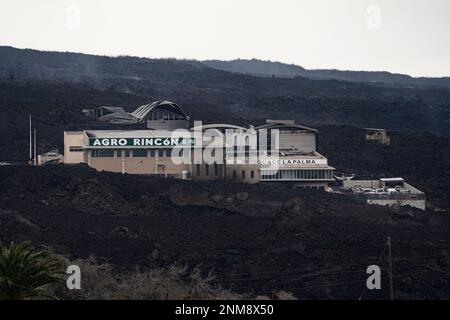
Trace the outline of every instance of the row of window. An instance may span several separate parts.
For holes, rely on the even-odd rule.
[[[208,164],[204,164],[204,173],[205,177],[210,175],[210,165]],[[201,173],[201,164],[196,164],[195,167],[195,175],[200,177]],[[218,177],[219,173],[219,165],[215,163],[211,166],[213,166],[214,172],[214,176]],[[242,169],[241,174],[241,178],[244,179],[246,178],[246,171]],[[250,170],[250,178],[254,180],[255,175],[254,170]],[[233,169],[233,174],[232,172],[233,179],[237,179],[237,171]]]
[[[179,115],[175,113],[164,113],[156,112],[152,112],[147,115],[147,120],[185,120],[185,117],[181,115]]]
[[[333,171],[328,169],[324,170],[283,170],[273,171],[269,170],[265,171],[262,171],[261,176],[261,180],[328,180],[333,179]]]
[[[204,172],[205,176],[209,176],[210,174],[210,165],[208,164],[204,164]],[[216,176],[216,178],[219,174],[219,165],[216,163],[213,164],[214,176]],[[196,164],[195,167],[195,172],[196,176],[200,176],[201,174],[201,164]]]
[[[242,170],[241,173],[241,178],[244,179],[246,178],[246,170]],[[250,178],[253,179],[255,177],[254,172],[254,170],[250,170]],[[233,175],[232,173],[233,179],[235,179],[237,178],[237,174],[236,170],[233,170]]]
[[[91,157],[95,158],[100,157],[160,157],[182,156],[183,150],[177,150],[172,152],[173,149],[125,149],[121,150],[115,149],[91,149],[90,152]]]
[[[70,146],[69,149],[70,152],[82,152],[83,150],[84,149],[80,146]]]
[[[98,149],[94,150],[91,150],[91,157],[129,157],[131,156],[136,157],[170,157],[168,149],[126,149],[122,150],[110,149]],[[241,160],[245,160],[244,163],[250,163],[250,152],[246,149],[244,153],[238,152],[237,150],[225,153],[229,156],[232,155],[234,159]],[[80,146],[70,146],[69,149],[70,152],[83,152],[83,148]],[[254,151],[252,155],[253,156],[252,160],[253,162],[257,155]],[[215,157],[215,151],[214,148],[211,152],[211,156]],[[180,157],[183,153],[183,150],[180,150],[179,155]],[[270,156],[270,151],[268,153]],[[132,153],[129,151],[133,151]]]

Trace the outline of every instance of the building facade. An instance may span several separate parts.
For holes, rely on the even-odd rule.
[[[406,182],[403,178],[399,177],[395,178],[385,178],[362,180],[348,180],[342,181],[342,188],[350,191],[354,194],[366,200],[368,204],[372,204],[386,206],[392,206],[396,205],[401,206],[409,206],[423,210],[426,210],[426,198],[425,193]]]
[[[329,182],[333,181],[334,168],[328,165],[328,160],[316,151],[317,130],[284,120],[268,120],[264,125],[246,128],[227,124],[213,124],[202,126],[195,126],[189,130],[160,130],[156,129],[138,130],[87,130],[64,133],[64,164],[84,163],[100,171],[109,171],[123,173],[149,175],[162,175],[168,177],[197,180],[226,180],[243,183],[288,183],[304,187],[327,188]]]

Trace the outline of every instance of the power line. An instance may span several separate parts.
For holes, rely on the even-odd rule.
[[[336,270],[336,272],[329,270],[330,271],[329,273],[327,269],[322,270],[324,271],[319,270],[313,273],[307,274],[300,274],[284,275],[268,277],[243,278],[229,279],[225,279],[226,282],[239,281],[245,281],[268,280],[299,280],[305,278],[315,277],[327,275],[336,275],[345,273],[346,274],[357,273],[361,273],[365,271],[363,270]],[[386,268],[382,270],[387,270],[387,268]]]
[[[388,249],[389,269],[389,280],[390,296],[390,300],[394,300],[395,298],[394,288],[393,277],[393,269],[392,252],[392,248],[391,239],[392,238],[388,237],[387,244]]]
[[[387,243],[386,243],[378,260],[377,266],[378,265],[382,262],[382,261],[384,257],[386,251],[387,245]],[[362,300],[362,299],[368,288],[367,285],[366,285],[361,294],[359,298],[358,299],[358,300]]]
[[[274,280],[289,280],[293,281],[294,280],[299,280],[303,278],[312,278],[325,275],[333,275],[337,274],[344,273],[346,272],[340,272],[336,273],[327,273],[315,275],[305,275],[305,277],[298,277],[298,279],[293,278],[289,279],[289,278],[282,279],[274,278]],[[422,264],[416,264],[410,265],[405,268],[402,268],[398,269],[398,272],[407,272],[412,271],[408,269],[411,269],[419,267],[429,266],[429,264],[428,263],[424,263]],[[383,268],[380,269],[384,271],[388,271],[387,267]],[[394,278],[401,278],[401,276],[394,276]],[[436,272],[440,272],[445,273],[445,271],[434,271]],[[237,287],[240,288],[244,289],[247,287]],[[422,272],[428,272],[430,270],[426,270]],[[353,272],[353,273],[358,271],[350,271]],[[450,261],[450,260],[446,260],[446,261]],[[355,280],[358,281],[360,280]]]
[[[311,288],[330,287],[342,285],[346,284],[350,284],[363,282],[367,279],[362,279],[358,280],[354,280],[338,282],[325,284],[316,284],[299,287],[292,287],[284,289],[282,290],[288,291],[304,289]],[[410,273],[406,275],[398,276],[395,278],[400,279],[401,279],[415,275],[421,274],[429,272],[428,270],[423,270],[425,271],[421,271]],[[277,290],[276,289],[272,291],[259,291],[259,293],[272,293]],[[446,274],[450,274],[450,272],[438,271],[441,273]]]
[[[290,272],[297,271],[293,273],[289,274],[279,274],[283,271],[270,271],[258,273],[248,273],[234,274],[230,276],[217,278],[222,282],[245,281],[270,280],[272,279],[276,280],[301,278],[318,276],[327,275],[333,275],[345,273],[352,273],[361,272],[364,270],[352,270],[354,269],[346,270],[342,270],[343,267],[350,266],[367,266],[367,261],[366,263],[354,264],[340,265],[330,266],[330,268],[316,268],[294,269],[289,270]],[[397,263],[413,261],[426,258],[443,256],[444,257],[450,257],[450,254],[435,254],[437,255],[417,256],[413,258],[396,259]],[[304,274],[304,272],[318,273],[320,274]],[[250,275],[250,277],[241,277],[238,275]],[[428,264],[421,264],[419,265],[408,265],[411,266],[422,266]],[[387,270],[387,268],[381,268],[381,270]],[[378,264],[382,263],[378,259]]]

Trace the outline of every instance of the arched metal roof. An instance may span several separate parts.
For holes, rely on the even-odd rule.
[[[139,107],[134,111],[130,113],[125,111],[123,108],[119,107],[103,106],[93,110],[83,110],[84,113],[90,116],[95,116],[96,114],[95,110],[105,111],[109,112],[108,114],[99,116],[98,119],[101,121],[108,122],[116,124],[132,124],[141,123],[150,112],[155,109],[159,109],[167,111],[173,112],[183,117],[187,120],[189,120],[189,116],[184,112],[182,108],[175,103],[170,101],[164,100],[166,101],[157,101],[143,105]]]
[[[231,129],[244,130],[244,131],[249,129],[240,126],[229,124],[209,124],[205,125],[202,125],[200,128],[203,130],[212,129],[216,129],[220,131],[219,129]],[[192,131],[200,127],[194,127],[190,129]]]
[[[159,109],[173,112],[178,114],[182,116],[187,119],[189,119],[189,118],[186,113],[182,110],[182,108],[175,103],[170,101],[165,100],[167,101],[157,101],[147,104],[141,106],[130,114],[137,118],[140,122],[144,119],[146,115],[152,111],[154,109]]]
[[[318,130],[298,124],[295,123],[290,121],[286,121],[280,120],[281,121],[273,120],[267,120],[267,123],[254,128],[257,130],[263,129],[267,129],[289,128],[300,129],[313,132],[318,134]]]

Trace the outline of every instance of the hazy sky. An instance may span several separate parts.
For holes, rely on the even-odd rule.
[[[206,0],[34,0],[0,0],[0,44],[35,49],[79,52],[108,55],[130,55],[146,57],[170,57],[194,59],[219,59],[252,58],[267,59],[297,64],[307,68],[331,68],[351,70],[384,70],[420,76],[450,76],[450,0]]]

